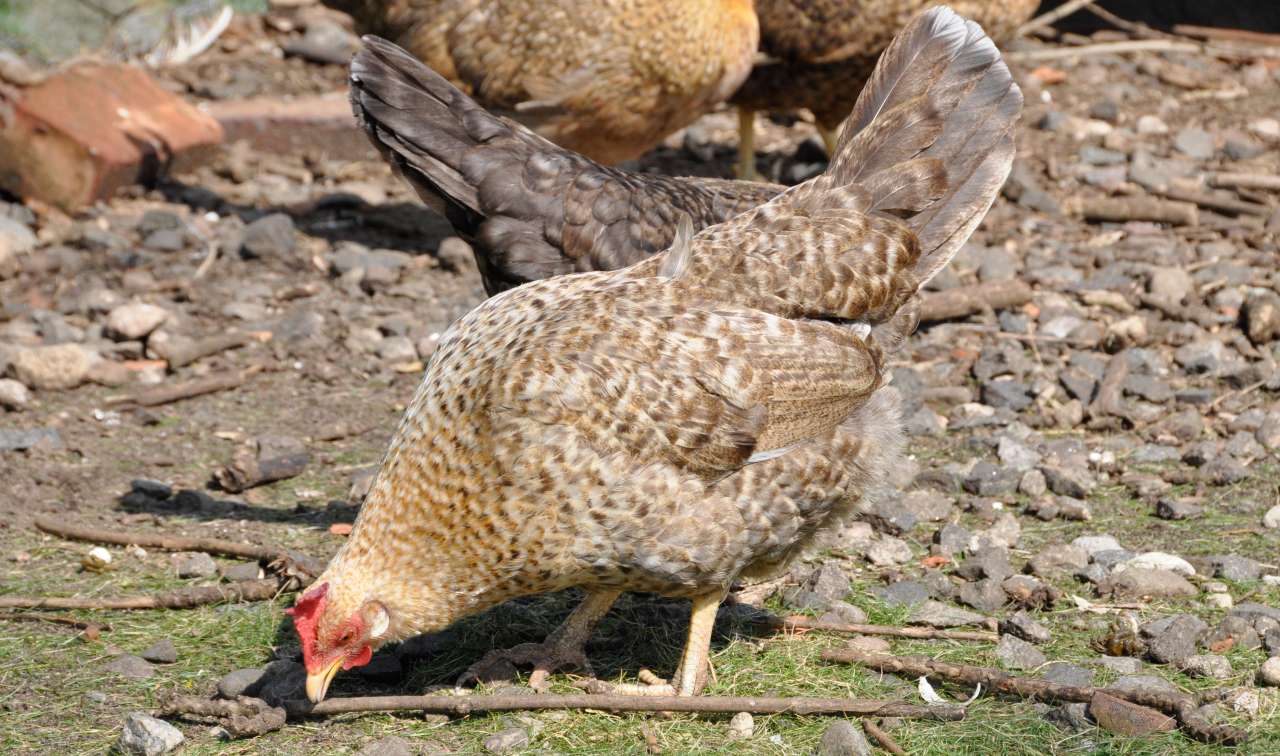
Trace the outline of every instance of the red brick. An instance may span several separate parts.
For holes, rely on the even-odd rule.
[[[227,143],[246,139],[254,149],[279,154],[306,154],[314,157],[342,160],[375,159],[378,154],[357,124],[345,92],[327,95],[304,97],[288,101],[266,98],[211,103],[206,109],[224,128]]]
[[[167,170],[182,170],[208,157],[222,140],[222,130],[216,120],[156,84],[144,70],[128,65],[84,63],[57,73],[35,85],[0,94],[0,188],[70,210],[109,196],[122,186],[150,182]]]

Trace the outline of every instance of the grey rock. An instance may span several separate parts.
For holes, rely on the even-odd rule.
[[[1175,362],[1181,366],[1189,374],[1209,374],[1218,371],[1222,364],[1226,351],[1222,342],[1215,339],[1207,339],[1191,342],[1177,349],[1174,354]]]
[[[1208,483],[1215,486],[1226,486],[1241,482],[1250,476],[1249,468],[1238,460],[1227,457],[1220,457],[1205,464],[1202,470],[1202,474]]]
[[[1260,685],[1274,687],[1280,687],[1280,656],[1273,656],[1263,663],[1260,668],[1257,677]]]
[[[61,449],[64,445],[60,433],[54,428],[45,427],[29,429],[0,429],[0,452],[11,451],[24,451],[32,449]]]
[[[1001,468],[984,461],[979,461],[972,469],[964,481],[963,486],[966,491],[976,495],[989,497],[1008,496],[1015,492],[1020,479],[1019,473],[1011,468]]]
[[[1191,501],[1177,499],[1161,498],[1156,504],[1156,515],[1162,519],[1171,520],[1184,520],[1199,517],[1203,512],[1203,507]]]
[[[1165,445],[1155,444],[1144,444],[1136,449],[1130,456],[1130,461],[1136,464],[1155,464],[1179,460],[1181,455],[1177,448]]]
[[[922,604],[929,599],[930,594],[926,585],[919,581],[906,580],[897,582],[885,587],[872,589],[872,593],[888,606],[893,607],[912,607]]]
[[[1032,401],[1029,385],[1013,379],[1003,379],[984,382],[981,386],[981,402],[990,406],[1019,411],[1031,405]]]
[[[1108,166],[1126,163],[1128,158],[1125,153],[1091,145],[1085,145],[1078,150],[1081,161],[1090,165]]]
[[[1166,382],[1150,376],[1138,375],[1129,375],[1122,386],[1126,393],[1159,404],[1165,403],[1174,397],[1174,392]]]
[[[1234,607],[1229,613],[1234,616],[1239,616],[1257,623],[1260,618],[1266,618],[1274,621],[1280,624],[1280,608],[1271,607],[1255,602],[1242,602]]]
[[[1003,667],[1013,670],[1028,670],[1037,668],[1046,663],[1047,659],[1043,653],[1033,645],[1013,635],[1001,635],[996,648],[996,656]]]
[[[264,576],[264,572],[258,563],[254,562],[247,562],[229,566],[222,570],[222,579],[228,582],[235,582],[260,579]]]
[[[1085,567],[1089,562],[1089,555],[1081,548],[1065,544],[1058,544],[1049,546],[1031,558],[1028,564],[1032,574],[1043,577],[1065,572],[1071,572]]]
[[[139,656],[124,654],[117,657],[103,666],[103,670],[124,677],[134,679],[146,679],[152,677],[155,673],[154,667],[148,662]]]
[[[1108,684],[1105,689],[1126,692],[1154,692],[1176,694],[1180,691],[1177,686],[1162,677],[1151,675],[1125,675]]]
[[[1124,657],[1102,656],[1088,662],[1107,669],[1120,675],[1136,675],[1141,669],[1143,665],[1140,660],[1132,657]]]
[[[844,599],[850,591],[850,583],[848,575],[836,564],[829,562],[822,564],[813,572],[808,581],[811,590],[830,603]]]
[[[1157,266],[1152,269],[1147,281],[1147,289],[1149,293],[1161,300],[1174,303],[1181,303],[1194,289],[1195,283],[1192,277],[1185,269],[1174,266]]]
[[[106,331],[119,341],[134,341],[143,339],[154,331],[170,317],[168,311],[161,307],[143,302],[132,302],[115,307],[108,315],[106,322]]]
[[[141,712],[132,712],[126,718],[123,730],[117,743],[118,750],[126,754],[137,754],[143,756],[158,756],[172,752],[181,746],[185,739],[184,735],[177,728],[166,722]]]
[[[244,228],[241,244],[241,253],[244,257],[286,261],[292,257],[296,247],[295,228],[292,218],[284,213],[274,213],[253,221]]]
[[[250,688],[255,687],[264,675],[265,668],[259,667],[257,668],[248,668],[235,670],[226,674],[218,681],[216,688],[219,696],[226,699],[234,699],[241,695],[245,695]]]
[[[35,390],[58,390],[74,388],[84,382],[92,363],[92,354],[82,346],[75,344],[59,344],[20,349],[11,359],[10,369],[14,377],[29,388]]]
[[[1098,380],[1080,368],[1074,367],[1069,367],[1059,373],[1058,378],[1070,397],[1086,403],[1090,402],[1098,384]]]
[[[1030,497],[1038,497],[1044,495],[1047,491],[1047,482],[1043,473],[1037,469],[1032,469],[1025,472],[1019,482],[1018,487],[1018,491],[1023,494]]]
[[[1094,672],[1081,666],[1062,662],[1053,662],[1048,664],[1041,670],[1040,675],[1043,679],[1056,684],[1081,687],[1093,685],[1094,677]]]
[[[1274,655],[1280,655],[1280,628],[1272,628],[1263,633],[1262,642],[1264,648],[1267,653]]]
[[[910,561],[912,555],[909,545],[904,541],[895,537],[885,535],[873,543],[866,551],[866,557],[873,564],[879,566],[899,565]]]
[[[248,694],[257,696],[273,706],[278,706],[289,700],[304,697],[306,673],[302,665],[291,660],[281,659],[269,663],[263,669],[263,674],[255,684],[249,688]]]
[[[984,579],[979,581],[962,585],[959,592],[959,601],[964,604],[982,612],[991,613],[1002,607],[1008,598],[1000,581],[992,579]]]
[[[823,621],[847,624],[865,624],[868,619],[866,612],[860,608],[845,601],[834,601],[820,618]]]
[[[1257,580],[1261,577],[1263,568],[1261,564],[1251,558],[1235,555],[1216,555],[1209,557],[1209,562],[1212,566],[1216,577],[1239,582]]]
[[[1070,703],[1051,708],[1044,716],[1046,720],[1058,727],[1070,732],[1079,732],[1091,729],[1095,726],[1087,715],[1088,705],[1084,703]]]
[[[748,712],[737,712],[730,720],[728,728],[728,735],[731,740],[743,740],[751,738],[754,733],[754,717]]]
[[[1268,529],[1280,529],[1280,504],[1271,507],[1263,516],[1262,521],[1263,526]]]
[[[1127,562],[1136,556],[1133,552],[1123,549],[1107,549],[1109,550],[1099,551],[1092,555],[1092,562],[1110,572],[1116,565]]]
[[[1082,467],[1074,467],[1066,468],[1053,465],[1046,465],[1039,468],[1045,476],[1049,490],[1053,493],[1078,499],[1085,499],[1092,491],[1096,484],[1088,470]]]
[[[416,346],[412,340],[404,336],[391,336],[381,340],[376,344],[374,351],[380,359],[389,362],[410,362],[416,360],[418,356]]]
[[[293,55],[314,63],[346,66],[359,48],[359,43],[354,36],[340,25],[326,19],[312,19],[307,24],[306,30],[301,38],[287,41],[281,47],[286,54]]]
[[[163,638],[154,643],[139,654],[141,658],[149,662],[167,664],[177,662],[177,650],[172,640],[168,638]]]
[[[1234,673],[1230,662],[1226,657],[1215,654],[1198,654],[1182,659],[1179,665],[1181,671],[1190,676],[1221,680],[1230,678]]]
[[[988,546],[974,552],[957,567],[957,573],[969,580],[978,580],[984,578],[992,578],[1001,580],[1015,573],[1009,562],[1007,549],[993,546]]]
[[[924,489],[910,492],[904,495],[899,503],[900,508],[914,516],[917,520],[927,522],[938,522],[946,520],[954,513],[955,498],[937,491]]]
[[[997,455],[1003,465],[1021,472],[1030,470],[1040,462],[1041,455],[1033,449],[1020,441],[1004,435],[999,440],[997,447]]]
[[[1012,635],[1026,641],[1038,644],[1049,643],[1052,639],[1051,631],[1033,618],[1025,610],[1019,610],[999,623],[999,629],[1002,634]]]
[[[413,756],[416,752],[407,740],[398,736],[387,736],[366,745],[357,752],[357,756]]]
[[[530,742],[529,734],[524,728],[512,727],[493,734],[484,739],[483,744],[485,751],[492,753],[507,753],[527,748]]]
[[[1231,639],[1232,643],[1231,649],[1252,650],[1258,648],[1262,645],[1262,640],[1251,622],[1241,617],[1228,615],[1219,624],[1204,640],[1204,646],[1211,647],[1218,643]]]
[[[939,628],[959,627],[969,625],[979,625],[985,622],[986,618],[982,615],[934,600],[928,600],[915,608],[908,617],[909,624],[924,625]]]
[[[818,756],[871,756],[872,752],[871,746],[859,728],[847,721],[843,720],[831,723],[824,732],[819,742],[817,750]]]
[[[1180,614],[1147,623],[1141,627],[1140,631],[1147,644],[1147,654],[1150,659],[1158,663],[1177,664],[1195,654],[1198,643],[1208,630],[1207,624],[1194,615]]]
[[[973,535],[966,529],[956,523],[949,523],[935,532],[934,542],[942,554],[950,556],[967,550]]]
[[[1071,545],[1082,550],[1092,559],[1098,552],[1113,550],[1120,550],[1121,546],[1115,537],[1109,534],[1079,536],[1072,541]]]
[[[210,555],[204,552],[189,552],[174,555],[173,559],[178,578],[205,578],[217,575],[218,571],[217,565]]]
[[[1205,160],[1214,156],[1215,150],[1214,135],[1202,129],[1194,127],[1187,127],[1178,132],[1174,139],[1174,145],[1177,150],[1196,160]]]
[[[1132,567],[1110,576],[1099,588],[1100,592],[1112,594],[1117,597],[1152,597],[1167,598],[1196,596],[1200,592],[1185,578],[1172,570]]]

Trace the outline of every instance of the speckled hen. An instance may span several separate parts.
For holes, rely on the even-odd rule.
[[[728,98],[748,75],[759,43],[759,28],[751,0],[325,0],[326,4],[351,14],[361,30],[391,39],[472,94],[487,107],[510,114],[553,141],[604,163],[614,163],[635,158]]]
[[[902,448],[897,392],[885,385],[885,358],[915,326],[918,287],[946,264],[987,211],[1010,168],[1021,97],[998,53],[979,27],[944,8],[919,16],[889,48],[845,126],[827,172],[696,236],[684,220],[669,250],[623,270],[572,275],[533,282],[492,297],[446,333],[398,429],[348,541],[291,612],[302,641],[309,698],[322,699],[335,672],[365,663],[381,644],[441,628],[512,597],[578,586],[588,597],[544,645],[517,649],[511,657],[534,663],[540,673],[579,660],[589,630],[622,591],[649,591],[693,601],[688,639],[670,689],[685,696],[701,689],[715,610],[734,579],[773,573],[811,543],[815,535],[854,515],[884,489]]]

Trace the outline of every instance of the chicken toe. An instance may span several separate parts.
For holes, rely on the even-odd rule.
[[[709,668],[709,657],[710,643],[719,605],[724,597],[724,592],[718,591],[695,598],[691,610],[689,630],[682,660],[670,682],[659,678],[650,671],[642,669],[638,676],[640,682],[593,686],[597,691],[624,695],[663,696],[691,696],[700,694],[705,687]]]
[[[541,643],[524,643],[511,648],[490,651],[461,675],[456,685],[461,686],[470,682],[488,679],[494,676],[495,668],[505,663],[515,665],[533,665],[533,670],[528,680],[529,687],[541,692],[549,688],[549,677],[552,672],[567,668],[576,668],[590,675],[591,668],[584,651],[584,647],[598,621],[606,614],[621,592],[602,590],[590,592],[562,624]]]

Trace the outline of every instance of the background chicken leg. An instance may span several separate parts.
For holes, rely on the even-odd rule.
[[[534,668],[529,679],[529,687],[541,691],[549,688],[548,677],[553,671],[568,667],[576,667],[590,674],[590,666],[584,651],[585,645],[598,622],[606,614],[621,593],[615,590],[596,590],[590,592],[565,620],[540,643],[524,643],[511,648],[490,651],[480,660],[468,668],[458,680],[459,685],[475,680],[483,679],[494,665],[504,661],[517,665],[532,664]]]

